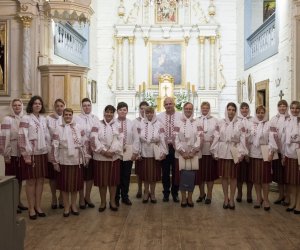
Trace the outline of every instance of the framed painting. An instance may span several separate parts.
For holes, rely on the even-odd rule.
[[[9,95],[8,76],[8,64],[9,60],[8,59],[8,48],[9,44],[8,39],[8,21],[1,21],[0,19],[0,96],[7,96]]]
[[[177,1],[175,0],[159,0],[155,5],[155,22],[158,24],[174,24],[178,22],[178,16]]]
[[[263,5],[264,12],[263,15],[263,21],[266,21],[276,10],[276,0],[264,0]]]
[[[184,41],[170,42],[156,41],[152,41],[149,46],[150,50],[150,54],[149,59],[150,57],[149,82],[150,88],[157,88],[159,84],[159,80],[160,76],[165,75],[169,75],[174,78],[174,83],[175,87],[183,87],[185,80],[185,46]]]

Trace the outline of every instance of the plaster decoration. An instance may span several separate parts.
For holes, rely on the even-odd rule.
[[[112,62],[110,66],[110,73],[109,77],[107,81],[107,84],[110,89],[112,89],[113,84],[113,80],[115,69],[115,48],[114,46],[110,49],[112,49]]]
[[[118,37],[116,38],[117,42],[117,66],[116,64],[117,71],[116,82],[116,86],[117,90],[122,90],[124,88],[123,83],[123,39],[122,37]]]
[[[57,1],[59,0],[54,1],[48,0],[50,1],[45,2],[44,6],[45,14],[49,17],[56,21],[68,22],[73,23],[77,21],[77,22],[82,23],[89,23],[90,21],[91,16],[94,12],[90,6],[91,4],[91,0],[84,0],[62,1]]]
[[[129,71],[128,80],[129,82],[128,89],[132,90],[135,89],[134,82],[134,37],[130,37],[128,38],[129,44],[129,50],[128,65],[129,69],[127,70]]]
[[[189,40],[191,36],[191,32],[192,28],[191,26],[183,26],[182,29],[184,34],[183,35],[184,41],[185,39],[185,44],[188,45]]]
[[[204,51],[205,38],[204,36],[200,36],[199,39],[199,73],[199,85],[198,89],[203,90],[205,89],[205,56]]]
[[[204,12],[202,7],[199,1],[197,0],[193,0],[193,4],[192,7],[194,14],[195,17],[198,17],[198,20],[199,24],[206,24],[208,23],[208,19]]]
[[[127,24],[136,24],[137,22],[137,21],[139,14],[140,10],[141,2],[142,1],[138,0],[133,4],[133,8],[130,11],[128,16],[125,22]]]
[[[209,22],[211,23],[215,23],[216,8],[214,4],[214,0],[210,0],[210,3],[208,9],[208,13],[210,17],[210,18]]]
[[[170,38],[170,33],[172,26],[161,26],[161,28],[163,32],[163,38],[166,39]]]
[[[222,51],[221,37],[218,31],[216,38],[217,37],[218,56],[218,76],[217,80],[218,82],[218,86],[221,90],[222,89],[226,86],[226,81],[223,72],[222,56],[221,49]]]
[[[209,89],[216,89],[216,59],[215,54],[216,48],[215,50],[216,41],[216,37],[212,36],[211,38],[210,36],[210,74]]]
[[[140,27],[142,32],[142,36],[144,40],[144,41],[146,47],[149,39],[150,33],[149,35],[151,28],[151,26],[142,26]]]
[[[31,75],[30,77],[31,67],[31,50],[30,31],[30,27],[26,24],[23,29],[23,93],[22,97],[26,99],[31,96],[32,92],[30,81]]]
[[[120,0],[120,4],[118,8],[119,23],[122,24],[126,21],[124,21],[125,12],[124,1],[122,0]]]

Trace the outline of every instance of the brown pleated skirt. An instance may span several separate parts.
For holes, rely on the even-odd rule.
[[[52,163],[50,162],[48,162],[48,167],[47,165],[48,169],[46,178],[52,180],[56,180],[57,176],[57,172],[54,168]]]
[[[249,180],[254,183],[259,184],[264,184],[271,183],[272,181],[272,171],[271,162],[267,162],[263,161],[263,159],[254,158],[250,158],[249,171]]]
[[[274,182],[278,183],[279,184],[284,184],[284,166],[282,166],[282,157],[280,153],[279,155],[279,159],[275,160],[272,161],[272,169],[273,175],[272,177]]]
[[[142,158],[141,164],[140,175],[139,174],[140,180],[148,182],[156,182],[161,180],[161,161],[154,160],[156,159],[154,158]]]
[[[86,181],[93,180],[94,178],[94,165],[93,161],[95,160],[92,159],[91,158],[87,167],[84,167],[83,172],[83,177],[84,181]]]
[[[21,157],[21,166],[22,176],[24,180],[30,179],[45,178],[48,174],[48,161],[47,154],[42,154],[44,155],[36,155],[32,156],[32,162],[34,162],[34,165],[30,165],[26,164],[23,157]]]
[[[286,157],[285,158],[284,175],[284,180],[286,184],[299,185],[300,183],[300,173],[299,169],[298,160],[297,159],[293,159]]]
[[[79,165],[60,165],[60,172],[57,172],[57,178],[56,176],[57,184],[57,189],[60,190],[64,192],[75,192],[83,189],[83,168],[84,168],[81,164],[80,168]]]
[[[220,177],[225,178],[229,178],[236,179],[239,173],[239,164],[234,164],[234,161],[231,159],[219,159],[218,162],[218,172]]]
[[[94,175],[94,185],[99,187],[110,186],[116,186],[120,184],[120,160],[110,161],[101,161],[93,160],[94,166],[93,165]]]
[[[246,182],[246,183],[250,182],[249,177],[250,165],[249,167],[250,163],[249,163],[244,159],[243,161],[239,163],[240,166],[237,178],[238,183],[239,182]]]
[[[142,160],[136,160],[135,163],[135,174],[138,176],[140,176],[142,165]]]
[[[199,169],[200,170],[196,171],[195,184],[198,185],[199,185],[204,182],[210,182],[215,180],[218,179],[218,165],[217,161],[213,159],[214,158],[210,155],[203,155],[201,159],[199,159]]]
[[[12,156],[11,155],[11,159],[10,163],[5,163],[5,175],[8,176],[16,176],[16,180],[17,178],[20,182],[21,181],[23,180],[21,168],[20,163],[20,157]]]

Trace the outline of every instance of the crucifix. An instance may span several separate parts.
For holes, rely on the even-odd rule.
[[[166,84],[163,88],[165,89],[165,97],[167,97],[167,92],[168,88]]]
[[[281,89],[279,94],[280,100],[282,100],[282,98],[284,95],[283,91]]]

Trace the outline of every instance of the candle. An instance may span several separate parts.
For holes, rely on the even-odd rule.
[[[139,93],[143,92],[142,91],[142,87],[143,86],[139,85]]]
[[[145,91],[146,91],[146,86],[145,82],[143,82],[143,86],[142,90]]]
[[[187,89],[189,92],[190,88],[190,82],[188,82],[187,85]]]
[[[195,92],[195,85],[192,85],[192,92]]]

